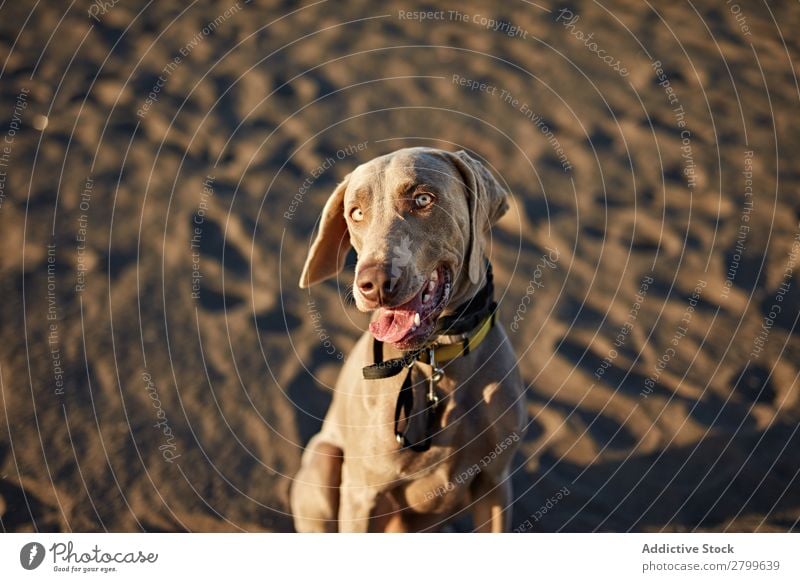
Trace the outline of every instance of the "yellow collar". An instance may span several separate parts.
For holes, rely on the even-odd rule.
[[[452,360],[458,357],[467,355],[478,347],[486,337],[496,321],[496,311],[494,311],[486,317],[473,334],[459,342],[448,344],[437,344],[435,343],[430,346],[433,350],[436,363],[439,364]],[[425,349],[419,355],[418,360],[426,363],[430,363],[429,359],[430,349]]]

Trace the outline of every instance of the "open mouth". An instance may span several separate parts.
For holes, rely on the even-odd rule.
[[[449,300],[452,285],[449,270],[440,265],[430,274],[414,297],[402,305],[380,308],[369,328],[373,336],[380,341],[392,344],[401,349],[406,349],[417,345],[434,331],[436,321]]]

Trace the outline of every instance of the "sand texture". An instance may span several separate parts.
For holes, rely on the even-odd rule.
[[[0,526],[6,531],[293,531],[287,495],[304,446],[321,425],[341,363],[369,322],[345,296],[353,277],[352,260],[340,277],[303,292],[296,286],[318,215],[333,186],[361,162],[402,147],[418,145],[469,150],[484,160],[513,194],[511,209],[494,230],[491,249],[502,323],[515,348],[527,391],[528,431],[513,467],[513,527],[527,531],[784,531],[797,529],[800,516],[800,337],[800,171],[798,2],[575,2],[568,14],[551,2],[441,2],[424,22],[411,12],[435,7],[417,2],[163,2],[75,3],[23,0],[0,7],[0,450]]]

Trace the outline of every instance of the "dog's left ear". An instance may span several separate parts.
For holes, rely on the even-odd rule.
[[[343,269],[347,254],[351,246],[349,233],[344,214],[344,196],[350,177],[349,173],[335,189],[328,199],[322,212],[318,233],[309,251],[300,280],[300,287],[304,289],[331,277],[337,274]]]
[[[474,284],[479,285],[484,257],[486,238],[490,229],[510,208],[507,199],[508,193],[484,165],[464,151],[453,152],[444,152],[446,156],[455,166],[461,175],[465,185],[470,215],[470,232],[468,248],[464,259],[467,264],[469,279]]]

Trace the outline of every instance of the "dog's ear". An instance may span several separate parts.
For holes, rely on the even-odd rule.
[[[306,288],[325,280],[337,274],[343,269],[347,254],[351,246],[349,233],[344,214],[344,196],[350,177],[349,173],[345,178],[334,190],[328,199],[321,214],[319,229],[316,237],[310,248],[300,280],[300,288]]]
[[[470,216],[470,230],[468,247],[464,259],[467,264],[470,281],[474,284],[479,284],[481,275],[487,233],[491,228],[510,208],[507,199],[508,193],[484,165],[464,151],[460,151],[453,153],[447,151],[448,157],[458,170],[461,175],[465,185]]]

